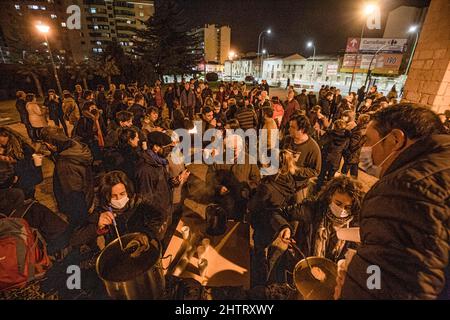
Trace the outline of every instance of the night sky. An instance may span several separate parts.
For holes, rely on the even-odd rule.
[[[347,36],[360,36],[363,19],[357,17],[365,1],[362,0],[211,0],[176,0],[185,11],[187,19],[192,27],[210,23],[226,24],[231,26],[231,48],[239,52],[256,51],[259,32],[270,27],[273,33],[266,37],[264,46],[271,53],[286,54],[298,52],[307,56],[311,54],[306,48],[306,42],[311,39],[315,42],[317,54],[333,54],[345,48]],[[430,0],[379,0],[382,13],[382,26],[384,27],[387,13],[399,5],[412,5],[425,6],[429,4]],[[382,37],[382,32],[366,31],[367,37]]]

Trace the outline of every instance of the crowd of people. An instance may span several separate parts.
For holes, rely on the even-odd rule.
[[[27,215],[34,225],[44,231],[50,229],[49,250],[54,259],[63,259],[66,254],[83,246],[99,247],[98,237],[103,237],[103,247],[114,238],[114,222],[121,233],[142,232],[167,245],[182,214],[187,185],[192,179],[185,165],[175,161],[173,150],[178,142],[170,133],[177,129],[192,129],[195,120],[202,121],[201,133],[209,129],[254,129],[261,134],[275,130],[279,132],[280,159],[277,173],[261,175],[262,164],[244,163],[208,164],[206,179],[210,192],[204,195],[209,203],[221,208],[229,219],[249,222],[254,231],[250,273],[252,286],[285,281],[284,270],[291,269],[301,258],[291,248],[280,251],[274,242],[296,243],[305,255],[323,257],[337,263],[344,258],[349,247],[357,249],[357,253],[338,281],[337,298],[436,298],[441,295],[448,280],[449,245],[450,123],[450,111],[438,115],[426,108],[407,103],[399,103],[395,87],[385,96],[374,86],[344,95],[335,87],[322,86],[318,94],[288,86],[286,97],[269,96],[270,88],[266,81],[251,88],[244,83],[220,83],[214,91],[205,81],[191,79],[180,83],[139,87],[136,83],[105,88],[100,84],[94,92],[77,85],[73,93],[65,89],[60,97],[51,89],[42,106],[37,103],[34,94],[18,91],[16,106],[31,142],[7,127],[0,128],[1,174],[0,212],[8,214],[34,200],[36,185],[43,181],[41,168],[36,161],[41,152],[54,161],[53,192],[59,211],[68,218],[68,224],[62,224],[60,219],[36,219],[33,210]],[[382,289],[373,291],[366,288],[367,265],[378,264],[383,271]],[[339,239],[336,230],[356,226],[361,228],[361,244]],[[366,195],[357,179],[360,169],[381,179]],[[225,150],[232,148],[235,155],[248,153],[248,143],[234,139],[225,139]],[[269,149],[275,143],[268,138]]]

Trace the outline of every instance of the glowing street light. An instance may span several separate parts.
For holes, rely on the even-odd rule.
[[[310,42],[307,42],[307,47],[310,48],[312,47],[313,49],[313,68],[310,78],[311,85],[312,83],[313,74],[315,74],[315,60],[316,48],[313,42],[312,41],[308,41]]]
[[[415,41],[411,54],[407,67],[406,71],[405,72],[405,76],[407,76],[409,72],[409,71],[412,61],[414,55],[418,40],[419,32],[418,33],[419,27],[420,26],[414,25],[413,25],[409,27],[408,32],[409,33],[415,33],[416,37],[415,36]]]
[[[259,34],[258,41],[258,46],[257,57],[260,59],[259,64],[259,68],[260,68],[259,72],[259,76],[261,75],[262,67],[261,69],[262,60],[260,56],[261,56],[260,47],[261,49],[261,38],[264,33],[271,34],[271,29],[266,29],[268,30],[264,30]]]
[[[368,16],[372,14],[376,11],[377,7],[375,4],[367,4],[364,8],[364,13],[367,17]]]
[[[35,26],[37,30],[44,35],[45,41],[50,55],[50,59],[53,67],[54,76],[58,87],[59,93],[61,96],[62,94],[62,89],[60,81],[57,72],[55,64],[53,58],[49,42],[47,36],[50,30],[50,29],[49,25],[39,24]]]

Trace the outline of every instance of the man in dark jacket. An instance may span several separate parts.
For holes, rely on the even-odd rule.
[[[375,114],[366,131],[367,142],[361,153],[366,167],[370,167],[381,178],[366,195],[362,204],[360,223],[361,244],[349,264],[346,271],[340,273],[335,296],[344,299],[427,299],[448,298],[450,236],[449,235],[450,201],[450,136],[441,134],[443,129],[437,115],[427,107],[410,104],[399,104],[381,110]],[[377,267],[379,272],[373,273]]]
[[[307,111],[307,115],[309,113],[310,109],[308,98],[308,97],[306,94],[306,89],[302,89],[301,94],[297,95],[295,98],[299,104],[300,108],[300,109],[305,110]]]
[[[367,125],[370,120],[370,115],[363,114],[358,118],[358,122],[357,126],[353,128],[350,132],[350,139],[348,147],[343,151],[344,164],[341,171],[345,176],[350,170],[350,175],[355,178],[358,178],[360,155],[361,149],[364,144],[366,139],[364,135]]]
[[[185,115],[189,117],[192,120],[194,117],[194,112],[196,101],[196,99],[194,91],[194,85],[189,85],[191,84],[187,83],[184,86],[184,90],[181,92],[180,97],[180,101],[181,107]]]
[[[238,101],[238,109],[236,113],[235,117],[239,122],[240,128],[244,130],[244,131],[250,129],[256,129],[258,125],[258,120],[255,111],[246,106],[243,100]]]
[[[319,104],[321,107],[322,113],[329,119],[330,119],[331,113],[331,105],[333,98],[333,93],[331,92],[327,92],[324,97],[320,100]]]
[[[92,168],[93,158],[89,149],[86,145],[66,137],[60,129],[53,127],[45,127],[42,132],[42,139],[47,148],[53,152],[53,160],[55,164],[53,179],[53,191],[59,210],[67,215],[69,219],[69,225],[68,229],[72,231],[77,227],[83,223],[88,216],[88,212],[93,203],[94,191]]]
[[[133,114],[133,118],[132,122],[134,126],[140,129],[142,129],[142,121],[145,116],[147,110],[145,107],[145,99],[143,95],[139,93],[135,95],[135,100],[134,104],[127,110]]]
[[[343,151],[347,149],[350,139],[350,132],[345,128],[346,124],[344,120],[336,120],[333,125],[333,129],[328,131],[322,138],[323,147],[322,150],[322,166],[315,189],[319,191],[325,181],[327,181],[333,178],[335,174],[339,169]]]
[[[26,107],[27,102],[26,101],[26,93],[23,91],[17,91],[16,94],[16,108],[20,116],[21,124],[22,122],[25,126],[27,130],[28,135],[31,140],[36,140],[32,127],[29,121],[28,114]]]

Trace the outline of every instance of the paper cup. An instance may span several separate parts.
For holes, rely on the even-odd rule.
[[[34,163],[34,164],[37,168],[38,167],[42,166],[42,162],[43,162],[44,155],[40,154],[34,154],[32,155]]]
[[[142,148],[144,151],[147,150],[147,143],[148,142],[144,141],[142,143]]]
[[[198,265],[199,275],[203,278],[205,276],[207,267],[208,266],[208,262],[207,260],[203,258],[198,261]]]
[[[181,229],[182,238],[185,240],[187,240],[189,238],[190,230],[189,226],[183,226]]]
[[[202,260],[201,259],[203,258],[206,251],[206,248],[203,246],[201,245],[197,247],[197,253],[198,259]]]

